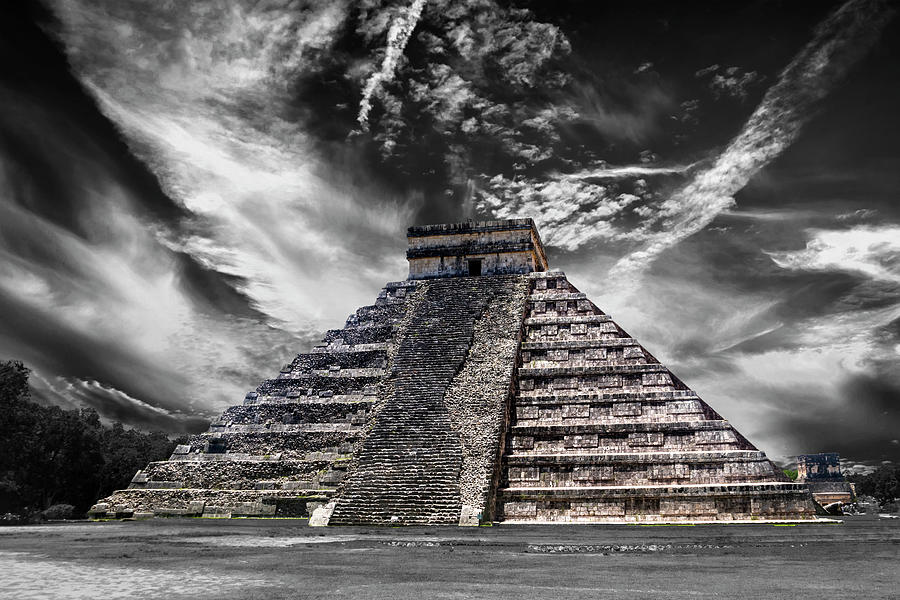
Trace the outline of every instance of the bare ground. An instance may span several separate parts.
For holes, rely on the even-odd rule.
[[[174,519],[139,522],[77,523],[0,528],[0,598],[101,598],[332,599],[507,598],[519,600],[543,598],[709,598],[871,599],[900,597],[900,521],[869,516],[847,518],[843,524],[654,526],[503,526],[476,528],[308,528],[305,521]]]

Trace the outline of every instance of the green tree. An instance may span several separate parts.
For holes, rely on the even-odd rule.
[[[96,499],[127,486],[136,471],[151,461],[166,459],[176,445],[162,432],[145,433],[124,428],[119,422],[104,428],[97,413],[94,409],[66,410],[54,406],[46,407],[29,401],[28,378],[29,371],[20,361],[0,362],[0,446],[0,514],[11,513],[28,516],[38,514],[55,505],[71,504],[76,514],[83,514]]]
[[[853,474],[847,479],[855,484],[858,495],[873,496],[882,506],[900,498],[900,465],[890,464],[883,464],[869,474],[861,475]]]
[[[29,397],[28,378],[30,371],[21,361],[5,361],[0,363],[0,400],[6,405],[7,403],[12,404]]]

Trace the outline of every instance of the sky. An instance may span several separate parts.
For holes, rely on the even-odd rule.
[[[43,0],[6,7],[0,29],[0,358],[23,360],[32,370],[33,397],[44,403],[97,409],[105,420],[174,433],[203,431],[210,420],[376,296],[385,282],[406,279],[405,230],[409,225],[529,216],[537,222],[551,263],[761,449],[779,461],[800,453],[839,451],[849,469],[900,461],[900,157],[895,141],[900,129],[900,22],[895,5],[885,1],[605,2],[210,0]]]

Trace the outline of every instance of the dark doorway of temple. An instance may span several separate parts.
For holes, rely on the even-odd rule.
[[[481,276],[482,272],[482,259],[468,259],[468,271],[470,276]]]

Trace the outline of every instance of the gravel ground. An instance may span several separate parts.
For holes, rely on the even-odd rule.
[[[0,598],[101,598],[332,599],[508,598],[519,600],[538,598],[785,598],[798,599],[900,598],[900,520],[871,516],[846,518],[843,524],[654,526],[503,526],[476,528],[310,528],[300,520],[243,520],[165,519],[142,522],[75,523],[0,528]]]

